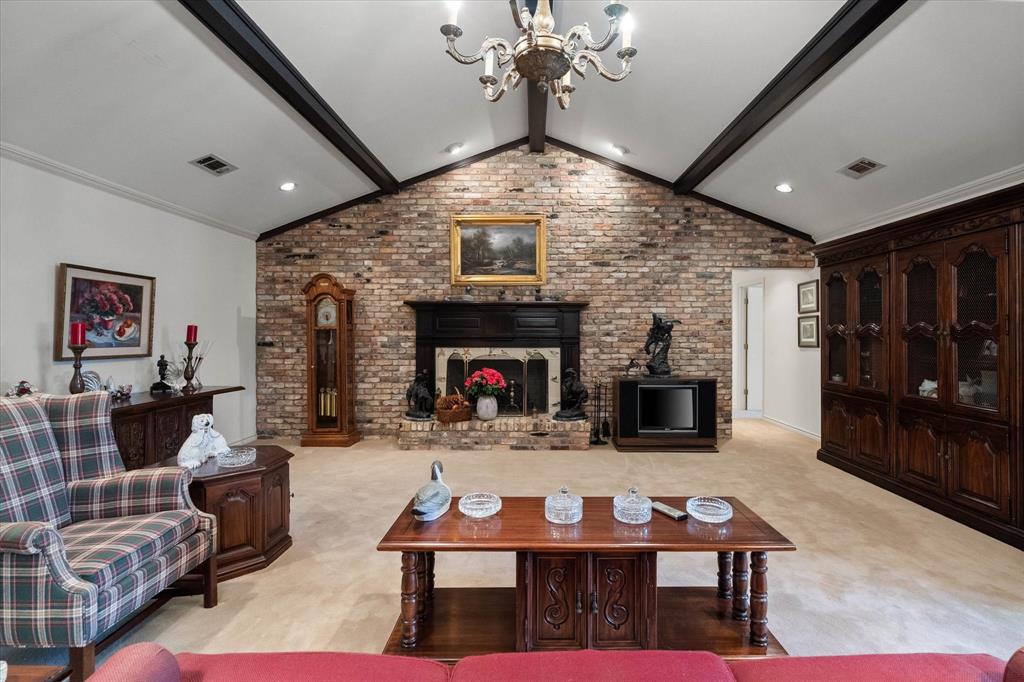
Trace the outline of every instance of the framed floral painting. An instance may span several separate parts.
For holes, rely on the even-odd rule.
[[[58,271],[54,342],[54,360],[73,360],[73,355],[68,348],[68,332],[71,322],[85,323],[88,358],[103,358],[144,357],[152,355],[152,341],[155,295],[155,277],[146,276],[62,263]]]

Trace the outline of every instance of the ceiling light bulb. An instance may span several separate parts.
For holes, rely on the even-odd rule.
[[[444,151],[452,155],[454,155],[463,150],[464,144],[460,142],[458,143],[453,143],[447,146]]]
[[[793,189],[791,185],[787,183],[781,183],[776,185],[775,189],[779,192],[784,193],[789,193],[793,191]]]
[[[461,1],[451,0],[446,3],[448,11],[448,23],[452,25],[457,25],[458,21],[457,20],[459,10],[461,6]]]
[[[288,181],[280,185],[280,190],[287,192],[293,191],[296,187],[296,183]]]
[[[631,151],[627,147],[617,144],[612,144],[611,147],[619,156],[623,156],[629,153]]]

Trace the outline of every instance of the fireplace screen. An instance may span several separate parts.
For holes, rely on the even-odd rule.
[[[444,386],[447,394],[454,393],[456,388],[463,393],[465,379],[474,372],[485,367],[497,370],[505,377],[507,386],[505,395],[498,397],[499,415],[512,416],[529,416],[535,413],[548,415],[556,411],[560,380],[560,349],[488,348],[466,348],[462,349],[438,348],[437,386]]]

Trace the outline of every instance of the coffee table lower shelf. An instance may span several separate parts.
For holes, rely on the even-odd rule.
[[[383,653],[429,658],[450,664],[468,656],[515,651],[515,587],[501,588],[436,588],[433,603],[433,616],[419,627],[419,640],[416,648],[401,647],[401,620],[397,620]],[[756,647],[749,644],[749,623],[731,619],[729,603],[720,603],[715,587],[658,587],[658,650],[697,650],[710,651],[726,658],[737,658],[787,655],[786,651],[770,631],[767,647]]]

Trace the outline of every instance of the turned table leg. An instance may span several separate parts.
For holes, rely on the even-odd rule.
[[[767,609],[767,552],[751,552],[751,568],[753,575],[751,581],[750,623],[751,643],[756,646],[767,646],[768,642]]]
[[[733,603],[732,616],[734,620],[745,621],[749,619],[748,572],[748,556],[746,552],[735,552],[733,558]]]
[[[417,587],[416,614],[417,620],[422,621],[426,620],[427,598],[427,568],[426,553],[417,553],[416,573],[417,581]]]
[[[719,599],[731,600],[733,596],[732,567],[732,561],[733,557],[731,552],[718,552],[718,591],[717,595]]]
[[[406,647],[416,647],[417,637],[418,579],[418,567],[420,554],[415,552],[402,552],[401,621],[401,646]]]
[[[426,579],[425,592],[427,608],[427,615],[430,616],[433,607],[434,591],[434,576],[435,552],[425,552],[425,569]]]

